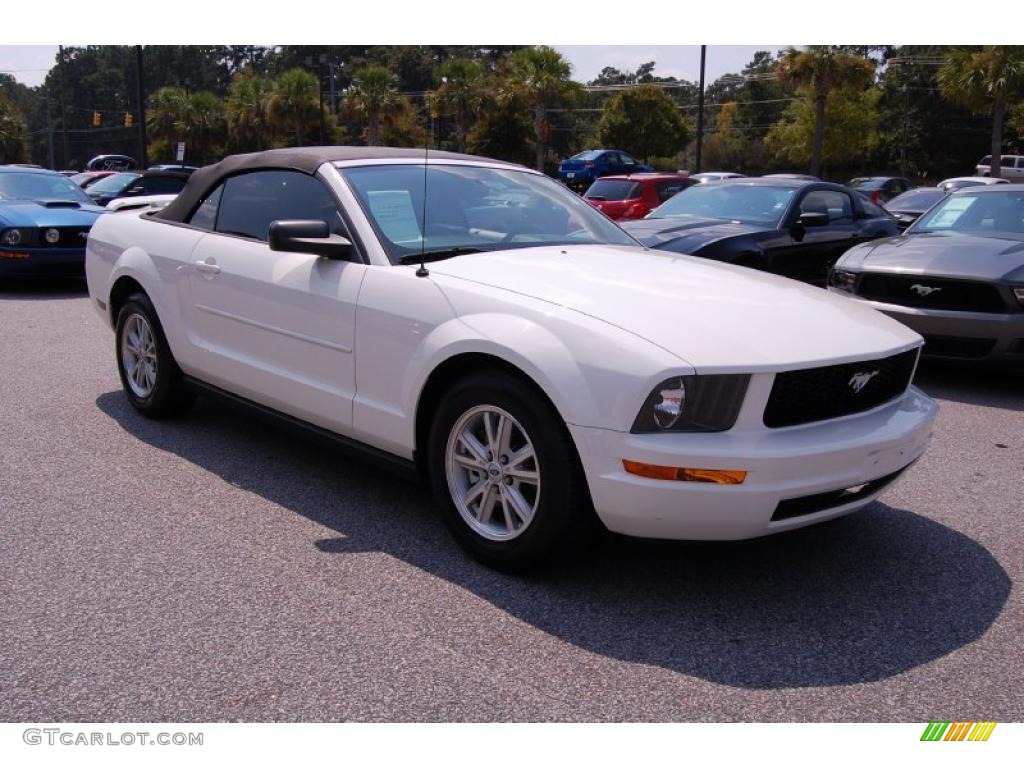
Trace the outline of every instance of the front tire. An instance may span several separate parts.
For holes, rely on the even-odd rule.
[[[484,371],[457,382],[437,408],[430,434],[427,462],[432,491],[445,521],[460,545],[482,563],[505,571],[521,571],[538,565],[555,554],[574,531],[583,532],[586,493],[574,446],[561,417],[533,387],[511,374]]]
[[[174,360],[152,303],[146,294],[134,293],[120,308],[116,322],[115,343],[118,370],[124,391],[131,405],[144,416],[158,419],[183,415],[193,403],[195,397],[185,386],[182,373]]]

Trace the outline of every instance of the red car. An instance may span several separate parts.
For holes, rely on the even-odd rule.
[[[618,221],[641,219],[676,193],[699,182],[681,174],[649,173],[637,173],[625,175],[613,175],[600,178],[590,186],[584,196],[586,201],[612,219]]]

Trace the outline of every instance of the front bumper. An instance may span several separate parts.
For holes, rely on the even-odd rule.
[[[1024,312],[1000,314],[913,308],[869,300],[830,288],[831,291],[872,307],[899,321],[922,335],[926,342],[921,354],[933,357],[986,360],[1005,359],[1024,360]],[[952,340],[961,340],[959,345]]]
[[[629,535],[653,538],[704,540],[741,540],[805,526],[853,512],[877,499],[896,480],[896,476],[922,454],[930,438],[938,405],[913,386],[898,399],[871,411],[823,422],[780,429],[734,429],[724,433],[639,435],[589,427],[569,427],[580,453],[597,514],[609,530]],[[748,471],[744,483],[732,485],[647,479],[624,471],[623,459],[663,466]],[[804,499],[813,510],[791,516],[776,514],[781,502]],[[818,496],[890,477],[888,481],[839,497]]]
[[[0,249],[0,276],[84,276],[85,248],[37,248],[14,248],[6,246]]]

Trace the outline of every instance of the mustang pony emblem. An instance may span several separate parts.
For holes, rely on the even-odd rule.
[[[942,290],[942,287],[935,287],[918,284],[912,284],[909,289],[914,291],[921,297],[925,297],[931,294]]]
[[[868,384],[871,379],[879,373],[879,369],[867,372],[862,372],[854,374],[847,384],[852,388],[854,393],[858,393]]]

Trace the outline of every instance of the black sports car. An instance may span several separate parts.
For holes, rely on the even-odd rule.
[[[902,236],[885,239],[852,249],[839,260],[829,277],[831,291],[843,292],[903,322],[926,338],[923,354],[942,357],[983,359],[1002,358],[1024,362],[1024,183],[972,187],[950,194],[920,217]]]
[[[901,230],[904,230],[932,206],[946,196],[947,192],[939,187],[921,187],[903,193],[886,202],[884,206],[896,219]]]
[[[880,207],[841,185],[825,182],[778,178],[751,178],[697,185],[663,203],[645,219],[623,223],[622,227],[648,247],[715,259],[758,269],[824,286],[829,267],[848,249],[865,241],[898,234],[897,221]]]

